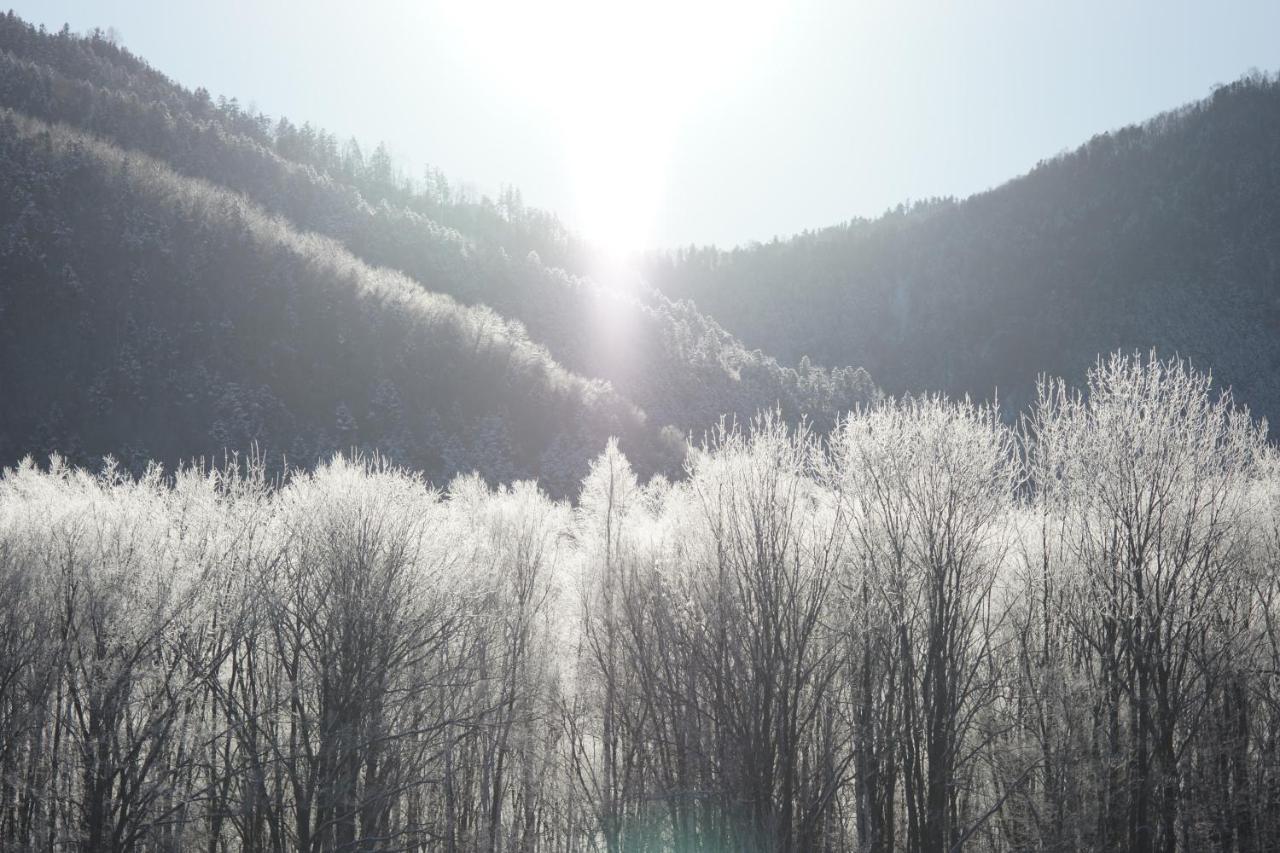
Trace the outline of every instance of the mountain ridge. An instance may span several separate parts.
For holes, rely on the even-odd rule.
[[[1255,75],[1217,89],[1213,95],[1138,124],[1097,135],[1075,150],[1047,159],[1023,176],[963,200],[937,199],[790,238],[728,251],[696,247],[647,259],[649,281],[673,298],[688,298],[744,340],[793,365],[806,355],[819,363],[861,363],[889,394],[932,391],[990,399],[996,392],[1016,410],[1031,399],[1036,375],[1047,372],[1077,381],[1100,354],[1116,350],[1181,354],[1237,390],[1237,398],[1273,420],[1280,411],[1280,335],[1280,168],[1280,87],[1273,76]]]
[[[570,370],[608,380],[658,420],[686,430],[700,429],[726,411],[746,420],[761,408],[779,405],[793,421],[803,417],[830,426],[838,412],[875,396],[870,378],[853,368],[826,371],[813,367],[803,376],[740,344],[711,318],[666,299],[655,290],[624,291],[598,283],[581,274],[563,273],[530,255],[565,236],[552,216],[522,206],[514,193],[497,205],[454,204],[445,197],[414,195],[394,181],[391,161],[376,154],[365,165],[356,149],[338,156],[336,140],[322,132],[302,132],[285,118],[277,122],[244,113],[232,102],[217,107],[202,90],[186,91],[150,68],[136,85],[108,60],[128,52],[96,38],[78,38],[67,31],[45,37],[16,18],[0,18],[0,60],[11,83],[0,89],[0,103],[47,120],[62,121],[168,161],[179,171],[229,186],[303,227],[338,238],[354,253],[377,264],[397,268],[429,287],[470,303],[484,302],[506,317],[518,320]],[[514,255],[492,226],[503,217],[551,224],[545,239],[519,243]],[[433,216],[462,208],[464,218],[484,221],[480,238],[472,238]],[[602,300],[623,311],[604,339],[582,333],[598,322]],[[109,78],[111,87],[62,74],[59,69]],[[692,372],[691,382],[667,383],[663,379]],[[278,150],[294,151],[300,162],[286,160]],[[15,50],[40,61],[23,60]]]
[[[524,208],[515,193],[498,203],[451,202],[446,191],[425,196],[398,181],[381,148],[368,162],[348,151],[327,165],[320,161],[337,150],[333,137],[240,111],[234,101],[214,105],[203,90],[186,91],[125,50],[95,35],[80,38],[65,28],[56,35],[29,26],[11,13],[0,17],[0,105],[35,121],[54,122],[122,151],[137,151],[179,174],[240,195],[292,229],[322,235],[370,266],[397,270],[428,292],[437,292],[470,307],[468,315],[520,344],[538,348],[537,360],[614,390],[592,394],[618,397],[603,408],[634,413],[600,417],[633,425],[620,430],[654,451],[638,450],[639,466],[647,472],[680,473],[672,451],[675,434],[697,434],[725,414],[745,420],[760,409],[776,407],[792,422],[804,419],[829,428],[840,411],[874,398],[878,392],[863,370],[783,367],[759,351],[751,351],[689,303],[668,300],[655,290],[624,291],[545,264],[536,249],[517,239],[514,256],[503,243],[510,235],[492,223],[518,220],[554,243],[564,235],[552,216]],[[548,472],[527,460],[513,468],[503,462],[471,460],[491,480],[543,475],[554,488],[571,488],[607,436],[600,434],[585,444],[578,437],[558,440],[559,454],[572,457],[572,471]],[[377,430],[365,430],[361,413],[347,412],[348,428],[338,431],[367,449],[394,453]],[[32,437],[11,424],[6,457],[47,446],[52,436]],[[426,213],[434,208],[480,223],[478,236],[466,234]],[[440,478],[465,469],[435,454],[425,470]],[[344,447],[318,438],[308,459]],[[498,433],[515,428],[482,420],[475,428]],[[297,161],[282,156],[280,148],[300,151]],[[273,342],[264,339],[248,345],[267,349]],[[138,367],[145,372],[160,367],[146,362]],[[81,258],[80,273],[94,266]],[[450,403],[433,400],[432,411]]]

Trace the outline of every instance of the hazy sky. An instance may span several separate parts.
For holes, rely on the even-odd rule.
[[[417,174],[428,163],[490,195],[506,184],[518,186],[527,203],[551,209],[572,226],[617,245],[737,244],[876,214],[902,201],[938,195],[966,196],[1026,171],[1037,161],[1111,129],[1200,97],[1251,69],[1280,69],[1280,2],[1140,2],[1076,0],[801,2],[662,0],[624,4],[587,0],[431,2],[356,2],[18,0],[14,10],[29,21],[82,30],[113,25],[127,47],[185,85],[237,98],[272,115],[308,121],[367,144],[385,140],[401,165]]]

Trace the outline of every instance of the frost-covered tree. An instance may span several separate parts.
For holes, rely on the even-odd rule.
[[[476,474],[457,478],[443,490],[379,457],[335,457],[314,469],[270,473],[259,457],[134,476],[111,464],[95,475],[54,457],[44,469],[29,461],[0,475],[0,848],[63,851],[269,850],[274,851],[835,851],[1264,850],[1280,829],[1280,628],[1280,463],[1261,426],[1183,362],[1116,356],[1097,365],[1083,394],[1045,381],[1036,407],[1014,428],[989,407],[934,398],[884,402],[849,415],[825,438],[768,413],[741,427],[724,425],[691,451],[683,478],[641,480],[616,441],[605,444],[572,503],[552,501],[532,482],[493,487]]]

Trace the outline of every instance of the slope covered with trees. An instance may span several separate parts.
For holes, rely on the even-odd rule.
[[[746,419],[760,409],[777,406],[793,421],[805,417],[828,429],[839,411],[872,399],[876,392],[865,372],[856,369],[784,368],[758,351],[750,351],[689,303],[675,303],[643,286],[625,289],[600,283],[580,274],[591,267],[587,251],[550,216],[522,205],[517,192],[506,190],[497,202],[462,199],[436,171],[425,185],[404,179],[381,146],[366,157],[354,141],[341,145],[325,132],[243,111],[235,100],[213,102],[207,92],[184,90],[119,47],[96,35],[83,39],[65,30],[55,35],[34,29],[11,15],[0,20],[0,104],[50,122],[63,122],[129,150],[144,151],[179,172],[237,191],[298,228],[332,237],[365,262],[401,270],[426,288],[474,305],[485,304],[520,326],[566,368],[587,377],[605,379],[659,424],[700,432],[725,413]]]
[[[175,174],[161,163],[70,131],[0,112],[0,217],[7,225],[0,253],[0,379],[7,401],[0,413],[0,450],[7,459],[56,451],[87,461],[110,454],[135,471],[150,458],[171,462],[257,448],[278,464],[284,457],[305,465],[341,448],[372,448],[436,477],[473,469],[501,482],[538,475],[557,495],[580,479],[589,458],[614,434],[636,447],[650,472],[678,466],[683,439],[664,433],[603,382],[586,380],[565,370],[515,326],[486,309],[462,306],[447,296],[429,293],[401,274],[367,266],[331,239],[300,233],[229,191]]]
[[[1257,75],[1217,89],[1210,98],[1137,125],[1097,136],[1079,149],[1050,159],[1022,177],[963,201],[942,198],[786,240],[729,251],[690,249],[651,261],[650,280],[673,298],[690,298],[750,345],[761,347],[790,364],[806,356],[821,364],[862,364],[888,393],[939,391],[989,398],[994,391],[1015,410],[1031,397],[1039,370],[1079,379],[1100,351],[1152,348],[1189,357],[1236,391],[1237,399],[1270,418],[1280,415],[1280,90],[1276,77]]]
[[[933,398],[884,403],[846,418],[827,440],[769,418],[715,435],[690,458],[684,481],[641,483],[614,444],[592,464],[576,507],[550,502],[531,483],[493,490],[471,477],[436,492],[421,477],[373,461],[341,460],[273,482],[255,465],[130,476],[23,465],[0,479],[0,847],[49,850],[706,851],[1257,851],[1280,835],[1280,645],[1272,623],[1280,584],[1280,467],[1259,426],[1183,363],[1116,357],[1094,368],[1087,397],[1047,382],[1020,428],[1008,427],[991,408]]]

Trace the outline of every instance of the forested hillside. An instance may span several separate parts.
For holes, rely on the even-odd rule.
[[[1029,398],[1039,370],[1079,379],[1099,352],[1152,348],[1189,357],[1236,391],[1237,399],[1269,417],[1280,415],[1280,84],[1273,76],[1257,75],[1218,89],[1210,98],[1137,125],[1097,136],[1079,149],[1048,160],[1023,177],[963,201],[941,199],[903,207],[873,221],[860,220],[786,240],[734,250],[690,249],[651,261],[649,279],[673,298],[690,298],[745,341],[794,364],[806,355],[818,363],[863,365],[888,393],[939,391],[989,398],[996,389],[1014,411]]]
[[[1051,382],[1016,430],[989,408],[932,398],[883,403],[845,419],[827,440],[769,418],[717,434],[690,458],[687,479],[643,485],[615,445],[593,463],[576,507],[549,501],[531,483],[492,491],[474,477],[435,491],[419,476],[370,461],[340,460],[274,482],[257,466],[128,476],[25,465],[0,479],[0,847],[13,850],[144,851],[694,851],[710,853],[1113,851],[1127,853],[1269,850],[1280,833],[1280,642],[1274,629],[1280,555],[1280,467],[1258,426],[1182,363],[1113,358],[1094,369],[1087,398]]]
[[[32,28],[11,14],[0,20],[0,105],[46,121],[64,123],[125,149],[149,154],[177,172],[235,191],[296,229],[329,236],[363,262],[402,271],[422,288],[488,310],[485,322],[516,338],[531,339],[569,372],[604,381],[643,412],[651,434],[666,426],[699,434],[724,414],[745,419],[761,409],[777,406],[791,422],[804,417],[827,429],[840,411],[873,399],[877,392],[863,370],[786,369],[758,351],[750,351],[690,304],[674,302],[647,288],[624,289],[577,274],[588,268],[587,251],[548,215],[525,207],[511,190],[496,202],[459,199],[437,172],[426,185],[403,179],[381,146],[366,158],[354,142],[341,145],[322,131],[242,111],[234,100],[214,102],[204,90],[187,91],[97,34],[83,39],[66,31],[54,35]],[[403,455],[368,418],[376,385],[345,406],[352,417],[349,431],[359,445],[378,449],[416,465],[430,454]],[[306,454],[345,446],[327,440],[330,416],[317,421],[302,416],[296,423],[316,439],[299,446],[269,425],[261,437]],[[557,442],[555,453],[584,466],[583,443],[573,436]],[[544,473],[540,464],[522,464],[508,470],[492,465],[482,469],[492,477]],[[43,448],[18,431],[10,437],[9,454]],[[204,440],[184,444],[179,433],[162,458],[205,448]],[[92,285],[94,260],[82,254],[77,260],[76,273]],[[462,469],[438,456],[426,470],[442,475]],[[429,406],[436,411],[454,406],[453,397],[435,395]],[[476,423],[481,433],[516,429],[512,424]],[[413,429],[432,435],[435,427],[415,421]],[[466,374],[456,377],[456,392],[465,394]],[[44,263],[60,268],[63,260],[53,253]],[[174,243],[169,251],[182,254],[186,245]],[[443,434],[427,440],[445,444],[450,438]],[[144,357],[139,366],[146,373],[153,367]],[[550,471],[555,483],[568,480]]]
[[[427,291],[401,274],[368,266],[330,239],[299,233],[235,194],[173,173],[163,163],[5,111],[0,116],[0,216],[8,225],[0,258],[0,379],[7,401],[0,413],[0,448],[8,459],[55,451],[91,461],[109,453],[136,471],[152,460],[176,460],[256,449],[279,464],[285,457],[306,465],[340,448],[370,448],[436,476],[474,469],[499,482],[540,475],[556,494],[579,479],[587,461],[612,434],[635,446],[649,470],[678,470],[682,439],[663,433],[607,385],[568,373],[516,327],[492,313]]]

